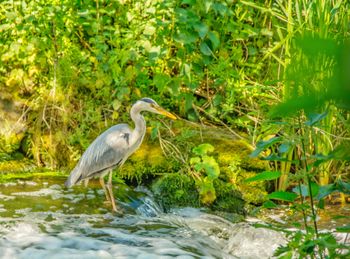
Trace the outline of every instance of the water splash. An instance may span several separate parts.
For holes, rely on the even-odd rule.
[[[87,188],[79,187],[72,189],[62,189],[63,179],[47,179],[39,181],[34,179],[30,182],[24,181],[0,186],[2,191],[0,198],[0,258],[129,258],[236,258],[233,250],[235,225],[220,217],[208,214],[198,209],[189,208],[175,209],[168,213],[164,213],[162,209],[154,200],[151,193],[143,187],[134,190],[121,186],[116,187],[117,204],[121,207],[124,212],[122,216],[111,213],[110,207],[103,203],[105,197],[103,191],[94,186]]]

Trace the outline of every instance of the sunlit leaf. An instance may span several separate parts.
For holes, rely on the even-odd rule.
[[[199,195],[200,193],[201,202],[205,204],[210,204],[215,201],[216,197],[216,192],[212,181],[210,181],[207,179],[205,177],[203,181],[198,181],[197,184],[199,187]]]
[[[273,201],[269,200],[265,202],[264,202],[262,206],[265,208],[276,208],[277,207],[277,203],[276,205]]]
[[[273,192],[269,194],[268,193],[268,198],[271,199],[279,200],[283,201],[292,202],[298,197],[298,195],[294,193],[281,191],[275,191],[277,192]]]
[[[281,172],[275,171],[267,171],[260,173],[252,177],[245,179],[245,182],[261,181],[266,180],[273,180],[279,178],[281,176]]]
[[[150,25],[148,25],[144,28],[146,29],[142,32],[146,35],[153,35],[155,33],[156,29],[156,28]]]
[[[216,161],[213,157],[205,156],[202,157],[203,162],[202,165],[206,172],[209,179],[212,180],[216,179],[219,176],[220,172],[219,166]]]
[[[210,144],[206,143],[202,144],[201,144],[196,147],[193,148],[192,152],[198,155],[204,155],[210,152],[213,152],[214,151],[214,147]]]
[[[155,75],[153,81],[155,85],[159,90],[160,91],[164,91],[167,85],[170,83],[171,79],[169,75],[161,73]]]
[[[336,231],[339,232],[346,233],[350,233],[350,224],[347,225],[339,227],[336,227]]]
[[[201,163],[201,159],[198,157],[192,157],[190,160],[190,164],[196,164]]]

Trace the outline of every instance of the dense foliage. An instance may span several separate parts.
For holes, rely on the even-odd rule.
[[[178,146],[186,131],[176,137],[173,144],[161,138],[158,131],[159,123],[153,123],[152,136],[158,136],[163,149],[167,147],[179,156],[189,174],[168,175],[154,187],[169,202],[174,199],[188,205],[186,198],[197,197],[204,204],[226,203],[228,195],[237,188],[246,197],[241,185],[273,180],[273,192],[268,195],[265,207],[277,206],[272,200],[295,203],[296,209],[304,215],[306,233],[298,232],[287,246],[278,251],[279,255],[292,256],[295,251],[302,256],[338,255],[338,248],[332,235],[317,233],[315,204],[322,209],[326,195],[339,191],[342,202],[346,201],[345,193],[349,193],[349,160],[350,138],[349,129],[350,91],[349,2],[340,0],[281,0],[237,1],[193,0],[171,1],[150,0],[142,1],[114,0],[5,0],[0,2],[0,161],[24,158],[32,159],[39,166],[52,167],[71,167],[94,138],[110,125],[129,120],[128,112],[132,103],[141,97],[149,96],[184,119],[223,127],[255,148],[251,156],[268,160],[269,170],[251,177],[243,168],[239,159],[220,169],[219,156],[208,154],[216,148],[206,144],[183,149]],[[175,187],[175,198],[161,192]],[[188,186],[188,190],[177,190],[177,186]],[[307,214],[312,217],[312,224],[306,221]],[[175,185],[168,185],[175,179]]]
[[[126,113],[133,102],[142,96],[150,96],[183,117],[196,120],[203,116],[213,123],[226,123],[230,126],[238,127],[254,135],[256,124],[266,109],[277,97],[278,62],[274,62],[272,50],[283,56],[283,50],[278,46],[281,40],[272,25],[277,18],[244,2],[200,1],[2,1],[1,6],[0,45],[1,49],[0,84],[3,102],[11,99],[20,107],[27,129],[22,144],[22,151],[35,159],[38,165],[61,166],[76,158],[97,134],[109,125],[128,118]]]

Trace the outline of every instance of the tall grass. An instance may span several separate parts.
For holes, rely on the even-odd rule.
[[[278,40],[266,53],[264,59],[274,59],[278,64],[279,74],[280,97],[281,101],[288,101],[302,95],[323,93],[327,90],[327,86],[332,75],[334,60],[328,56],[322,55],[317,55],[308,60],[303,52],[296,45],[296,38],[311,37],[322,39],[331,39],[337,42],[343,42],[350,37],[348,29],[349,23],[349,2],[343,1],[319,0],[315,1],[305,0],[279,0],[277,1],[265,1],[263,5],[252,1],[242,1],[242,3],[268,14],[274,32]],[[327,115],[313,130],[308,132],[308,140],[305,144],[308,154],[318,155],[323,154],[329,154],[339,143],[338,135],[344,137],[345,131],[344,122],[348,116],[348,112],[343,113],[330,102],[326,102],[317,112],[321,113],[327,111]],[[301,152],[296,146],[290,145],[287,149],[282,152],[278,148],[272,151],[280,156],[280,160],[271,164],[274,169],[281,172],[281,176],[276,184],[277,190],[285,190],[289,185],[290,173],[296,170],[293,162]],[[335,161],[328,161],[321,164],[318,168],[317,179],[320,184],[326,185],[340,176]],[[292,126],[298,123],[293,119],[288,122],[288,127],[279,125],[274,128],[276,133],[283,131],[283,135],[293,142],[295,134],[299,134],[298,129]],[[306,120],[305,116],[311,115],[303,113],[302,117]],[[311,113],[316,111],[307,111]]]

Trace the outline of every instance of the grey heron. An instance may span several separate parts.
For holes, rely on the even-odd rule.
[[[146,130],[146,123],[144,118],[141,114],[142,111],[147,111],[158,114],[164,115],[172,119],[177,119],[174,115],[160,107],[152,98],[142,98],[133,105],[130,111],[131,118],[135,124],[135,128],[131,129],[127,124],[120,124],[112,126],[96,138],[85,151],[77,164],[70,174],[65,184],[66,187],[70,187],[84,180],[87,180],[98,177],[101,185],[105,192],[107,201],[111,202],[113,210],[117,211],[112,189],[112,171],[114,168],[122,166],[129,156],[137,150],[142,143]],[[106,185],[104,181],[104,178],[109,172],[109,179]]]

